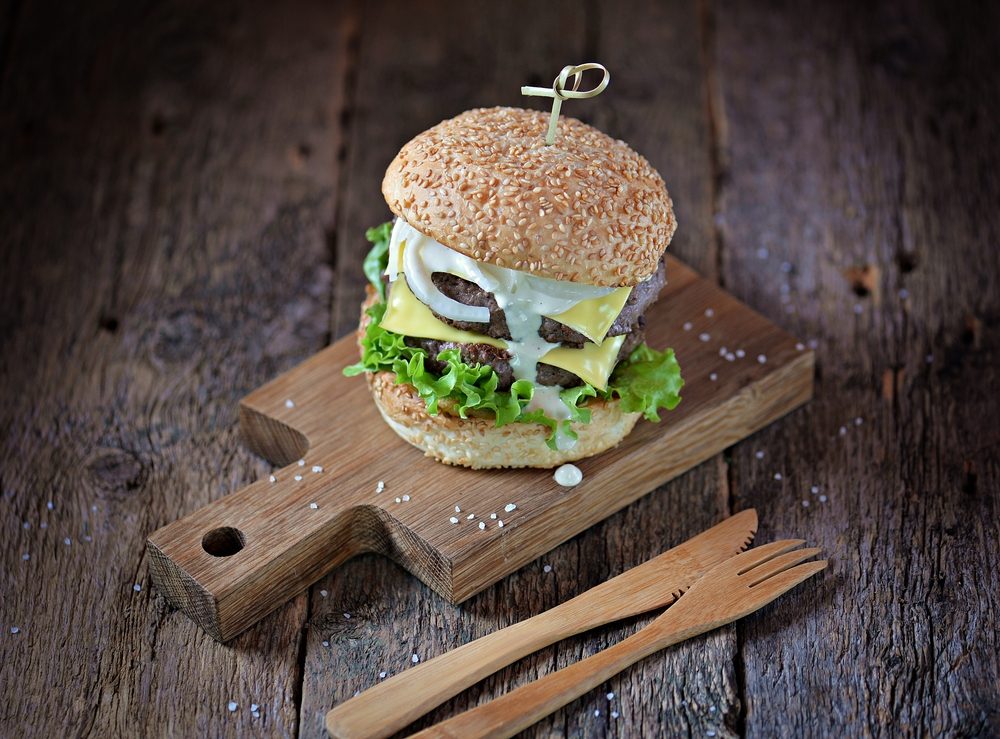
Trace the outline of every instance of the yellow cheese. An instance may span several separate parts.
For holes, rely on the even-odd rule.
[[[477,333],[458,329],[439,320],[428,307],[414,296],[404,279],[401,277],[392,283],[388,298],[387,308],[380,325],[388,331],[408,336],[461,343],[481,343],[504,349],[508,348],[506,342]]]
[[[480,343],[506,349],[507,342],[474,332],[457,329],[439,320],[430,309],[413,295],[404,279],[398,279],[391,285],[387,308],[380,325],[387,330],[408,336],[460,343]],[[549,351],[540,361],[571,372],[600,390],[606,389],[607,379],[616,364],[617,355],[626,336],[616,336],[597,344],[588,342],[581,348],[558,347]]]
[[[581,301],[567,311],[560,314],[546,316],[577,331],[596,343],[601,343],[615,320],[621,312],[631,292],[632,287],[621,287],[600,298],[595,298]]]

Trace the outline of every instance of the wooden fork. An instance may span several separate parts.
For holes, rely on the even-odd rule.
[[[597,654],[515,690],[486,704],[458,715],[418,733],[417,737],[510,737],[599,685],[625,668],[658,651],[686,639],[722,626],[752,613],[826,567],[826,561],[803,562],[819,553],[817,548],[798,549],[803,540],[782,540],[749,550],[711,568],[666,612],[634,635]]]

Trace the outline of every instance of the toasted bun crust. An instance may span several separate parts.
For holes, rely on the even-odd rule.
[[[467,111],[416,136],[400,150],[385,174],[381,189],[391,210],[424,234],[474,259],[559,280],[616,287],[636,284],[652,275],[676,228],[672,203],[662,179],[646,160],[625,144],[573,118],[560,117],[555,145],[544,145],[549,113],[513,108],[498,107]]]
[[[574,427],[580,437],[573,449],[554,451],[546,445],[547,429],[542,425],[515,423],[495,429],[493,419],[471,417],[464,419],[450,414],[444,409],[435,416],[428,415],[423,400],[411,385],[395,383],[395,377],[390,371],[366,375],[375,402],[387,424],[403,439],[441,462],[478,469],[517,467],[550,468],[567,462],[592,456],[617,445],[632,429],[641,414],[621,412],[619,401],[589,401],[588,406],[592,412],[592,423]]]

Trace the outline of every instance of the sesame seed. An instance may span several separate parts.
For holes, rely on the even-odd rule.
[[[314,509],[312,510],[318,509],[318,504],[315,502],[311,502],[309,505],[310,509]]]
[[[504,507],[504,511],[509,513],[516,509],[517,507],[514,503],[509,503]]]
[[[480,521],[478,525],[480,530],[485,530],[486,528],[486,523],[482,521]]]
[[[762,354],[758,354],[757,359],[758,363],[762,364],[766,364],[767,359],[766,355]]]
[[[420,660],[419,656],[415,653],[411,655],[411,662],[415,664],[419,662]]]
[[[319,473],[323,472],[323,467],[319,465],[313,465],[310,470],[314,473]]]
[[[234,701],[230,701],[227,706],[229,712],[235,712],[238,708],[238,703]]]
[[[141,592],[142,588],[141,584],[137,583],[133,585],[133,588],[134,592]]]
[[[285,403],[285,407],[290,409],[295,407],[295,403],[290,399],[286,399]]]

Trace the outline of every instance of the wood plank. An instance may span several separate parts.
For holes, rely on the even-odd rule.
[[[461,602],[549,550],[807,401],[812,392],[813,356],[802,344],[672,258],[668,260],[668,284],[647,316],[647,343],[657,348],[673,345],[689,369],[682,404],[658,424],[641,422],[618,447],[579,462],[584,482],[568,490],[556,484],[550,470],[471,470],[439,464],[395,435],[382,419],[360,379],[344,377],[342,369],[358,360],[356,338],[348,336],[248,396],[241,403],[242,430],[251,447],[284,466],[272,475],[156,531],[149,537],[150,570],[157,588],[215,638],[227,641],[308,587],[337,564],[369,550],[393,558],[450,601]],[[578,431],[584,444],[588,428]]]
[[[1000,22],[996,5],[941,6],[929,3],[782,4],[764,12],[739,2],[722,2],[716,14],[729,169],[724,175],[722,218],[726,286],[792,331],[818,339],[818,396],[808,409],[734,450],[734,494],[739,504],[759,508],[762,538],[797,534],[826,548],[832,565],[827,577],[740,628],[747,707],[742,728],[747,735],[996,736],[1000,731],[1000,647],[998,643],[1000,444],[997,428],[1000,351],[996,328],[1000,307],[1000,217],[995,206],[1000,198],[1000,102],[996,86]]]
[[[389,215],[378,193],[383,170],[403,142],[438,120],[475,105],[508,104],[542,107],[542,103],[518,98],[517,84],[544,84],[566,63],[594,58],[608,64],[613,76],[610,88],[596,101],[565,105],[568,112],[627,140],[664,172],[681,226],[671,249],[705,274],[714,275],[711,171],[698,13],[694,2],[660,4],[625,2],[613,6],[566,3],[509,3],[466,10],[454,3],[432,3],[418,18],[373,8],[364,23],[347,189],[340,230],[333,334],[352,332],[364,284],[358,267],[366,247],[361,232]],[[414,651],[428,657],[549,607],[653,555],[714,523],[730,509],[725,460],[720,455],[563,545],[456,608],[419,585],[400,568],[373,554],[348,562],[313,588],[301,731],[307,736],[322,736],[322,716],[332,704],[377,681],[380,672],[404,669]],[[717,730],[740,713],[734,666],[735,632],[707,636],[651,659],[538,724],[529,735],[601,736],[616,731],[629,735]],[[456,698],[417,726],[443,718],[620,640],[638,624],[622,624],[570,640],[526,659]],[[424,38],[418,52],[422,61],[415,72],[399,72],[394,40],[401,35]],[[439,61],[444,58],[461,60],[469,79]],[[368,103],[383,92],[391,107]]]
[[[267,472],[267,466],[241,447],[236,430],[237,399],[253,387],[325,345],[331,283],[324,238],[336,187],[337,128],[344,54],[339,9],[322,5],[248,3],[236,9],[212,5],[80,4],[58,8],[23,2],[0,93],[0,220],[5,246],[0,255],[0,378],[0,471],[4,536],[0,551],[0,684],[5,686],[0,729],[3,736],[297,734],[301,636],[307,601],[301,597],[226,649],[206,638],[149,587],[143,541],[149,531]]]

